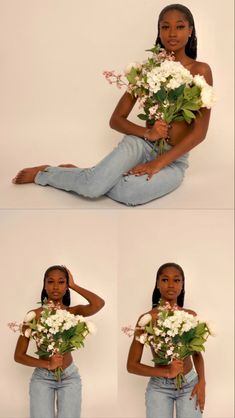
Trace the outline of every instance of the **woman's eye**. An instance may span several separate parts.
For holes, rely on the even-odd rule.
[[[181,29],[181,30],[185,28],[185,26],[184,25],[181,25],[177,26],[177,29]]]
[[[161,27],[161,29],[165,29],[164,30],[169,28],[169,26],[165,25]]]

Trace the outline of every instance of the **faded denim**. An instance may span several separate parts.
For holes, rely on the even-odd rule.
[[[123,174],[138,164],[148,162],[156,158],[158,152],[158,148],[153,152],[150,144],[139,137],[128,135],[127,134],[114,150],[95,166],[91,168],[76,168],[48,167],[43,171],[38,173],[35,178],[35,183],[42,186],[48,185],[60,189],[78,194],[92,199],[105,195],[116,201],[132,206],[143,204],[160,197],[170,192],[179,187],[183,180],[185,170],[188,166],[188,153],[182,156],[154,175],[151,180],[147,181],[147,175],[139,176],[129,175],[124,177]],[[168,144],[167,149],[172,148]]]
[[[191,392],[198,381],[198,377],[195,371],[193,369],[185,375],[185,382],[180,390],[177,390],[175,384],[175,379],[155,377],[151,377],[146,390],[146,418],[173,418],[174,404],[176,408],[176,418],[201,418],[202,414],[199,407],[196,410],[196,395],[190,400]]]
[[[80,418],[81,408],[81,380],[76,365],[73,363],[62,372],[60,382],[55,381],[54,372],[43,368],[36,368],[33,373],[30,383],[30,418]]]

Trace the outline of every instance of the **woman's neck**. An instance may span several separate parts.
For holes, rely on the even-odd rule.
[[[175,60],[176,62],[180,62],[183,66],[187,66],[189,63],[190,65],[193,60],[192,58],[188,57],[185,53],[184,49],[181,50],[177,51],[176,51],[174,55],[175,56]]]

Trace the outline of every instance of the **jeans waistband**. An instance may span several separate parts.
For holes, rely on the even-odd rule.
[[[43,378],[43,376],[49,378],[49,377],[53,377],[54,379],[54,370],[49,370],[45,368],[35,368],[33,374],[41,375]],[[78,369],[74,362],[72,362],[69,366],[62,370],[61,374],[61,378],[65,377],[76,371],[78,371]]]
[[[150,381],[154,382],[155,381],[161,381],[162,383],[163,384],[168,385],[166,384],[171,385],[176,383],[176,378],[172,378],[156,377],[152,377],[151,376]],[[197,375],[197,374],[193,368],[188,372],[188,373],[184,375],[184,378],[187,383],[189,383],[198,376]]]

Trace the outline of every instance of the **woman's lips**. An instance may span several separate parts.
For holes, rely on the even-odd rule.
[[[178,44],[178,41],[174,40],[169,40],[168,43],[169,45],[174,46]]]

